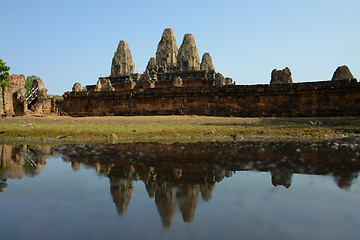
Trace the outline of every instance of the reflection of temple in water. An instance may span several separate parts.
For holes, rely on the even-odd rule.
[[[271,173],[271,181],[274,186],[282,186],[289,188],[292,182],[293,173],[306,174],[333,175],[338,186],[345,189],[350,187],[353,180],[357,177],[357,173],[360,169],[360,162],[348,160],[345,164],[343,159],[351,159],[355,152],[347,151],[337,152],[332,148],[326,145],[322,146],[322,151],[318,151],[312,146],[305,144],[301,146],[292,143],[250,143],[214,143],[168,144],[142,143],[112,145],[106,148],[99,148],[93,149],[87,146],[73,151],[63,152],[67,160],[78,167],[80,163],[93,166],[99,174],[108,176],[110,180],[110,191],[118,213],[122,215],[127,211],[134,188],[134,181],[142,181],[150,198],[154,198],[157,210],[165,227],[171,227],[177,209],[181,212],[183,221],[190,222],[194,219],[196,209],[200,196],[204,202],[211,200],[212,193],[216,182],[220,182],[225,177],[231,177],[233,171],[246,171],[251,170],[267,172]],[[302,151],[298,151],[300,146]]]
[[[128,208],[129,202],[130,204],[131,197],[134,187],[133,181],[126,179],[117,178],[113,179],[110,179],[110,191],[113,198],[113,202],[115,203],[118,214],[123,215],[125,214]]]
[[[128,209],[134,189],[134,181],[142,181],[147,191],[148,196],[153,199],[164,227],[171,227],[177,210],[181,212],[184,223],[193,221],[200,196],[204,202],[210,201],[216,182],[220,182],[226,177],[231,177],[234,171],[254,171],[269,172],[271,176],[271,181],[274,186],[283,186],[287,188],[291,186],[293,174],[333,175],[336,185],[343,189],[348,189],[357,177],[360,170],[360,161],[356,151],[346,147],[340,151],[325,143],[316,145],[312,144],[290,143],[268,143],[234,142],[232,143],[207,143],[169,144],[143,143],[123,144],[102,146],[98,145],[46,147],[13,146],[5,145],[0,147],[0,193],[6,186],[6,179],[17,178],[22,178],[24,174],[30,176],[35,176],[40,173],[47,157],[54,153],[60,154],[66,162],[70,162],[74,171],[78,171],[82,165],[93,167],[98,175],[107,176],[110,181],[110,192],[117,211],[119,215],[124,215]]]
[[[147,171],[143,172],[144,166],[137,172],[137,167],[130,165],[114,164],[113,168],[110,171],[108,176],[110,180],[110,191],[118,213],[121,215],[125,214],[128,208],[134,188],[133,182],[136,181],[142,180],[150,198],[154,198],[157,209],[162,221],[163,226],[167,227],[171,227],[177,209],[179,209],[185,222],[191,222],[193,219],[195,214],[195,210],[199,200],[200,192],[206,202],[210,200],[215,182],[206,182],[202,181],[202,178],[188,176],[182,169],[170,169],[169,174],[160,170],[161,173],[157,173],[155,167],[149,167]],[[186,180],[180,178],[179,172],[185,173]]]

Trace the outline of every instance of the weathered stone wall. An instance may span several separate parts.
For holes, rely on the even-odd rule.
[[[4,108],[3,103],[3,89],[0,85],[0,115],[3,115],[4,113],[4,111],[3,106]]]
[[[27,106],[25,98],[25,76],[23,75],[19,75],[13,74],[8,77],[8,80],[9,86],[5,87],[3,91],[3,98],[4,114],[8,116],[21,115],[22,115],[26,114],[27,110]]]
[[[292,85],[260,85],[212,87],[187,87],[184,80],[184,88],[164,88],[138,89],[109,92],[94,92],[64,93],[63,115],[78,116],[97,116],[114,114],[119,115],[194,115],[250,117],[271,116],[360,116],[360,83],[354,81],[331,81],[307,83],[296,83]]]
[[[43,116],[50,115],[59,115],[59,109],[61,109],[62,99],[63,98],[59,96],[49,95],[47,94],[47,90],[44,86],[44,83],[39,79],[35,79],[33,82],[31,91],[33,92],[35,97],[33,98],[28,98],[28,101],[26,106],[28,110],[27,113],[29,115]],[[80,91],[81,93],[81,87],[80,83],[75,83],[73,89],[71,90],[76,91]]]

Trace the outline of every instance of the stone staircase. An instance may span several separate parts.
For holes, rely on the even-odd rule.
[[[37,99],[38,91],[39,88],[37,87],[33,88],[32,88],[30,92],[25,96],[26,98],[26,102],[27,100],[28,105],[32,104],[34,101],[35,100]]]

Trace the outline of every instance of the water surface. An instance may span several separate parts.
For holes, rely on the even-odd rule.
[[[360,166],[360,147],[357,141],[345,142],[299,143],[276,142],[270,143],[249,142],[168,144],[142,143],[103,145],[26,146],[0,145],[0,225],[1,239],[105,239],[111,237],[133,239],[227,239],[251,238],[256,239],[357,239],[360,232],[360,187],[358,177]]]

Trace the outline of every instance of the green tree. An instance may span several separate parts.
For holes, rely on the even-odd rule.
[[[0,59],[0,84],[2,88],[3,86],[3,88],[9,85],[8,80],[7,82],[8,75],[9,77],[9,72],[8,72],[10,69],[10,67],[6,66],[6,63],[1,60],[3,59]]]
[[[85,85],[83,88],[82,86],[82,91],[85,92],[87,91],[87,89]]]
[[[27,76],[25,81],[25,85],[26,93],[27,94],[31,91],[32,85],[34,80],[39,79],[40,79],[40,78],[34,75],[30,76]]]

